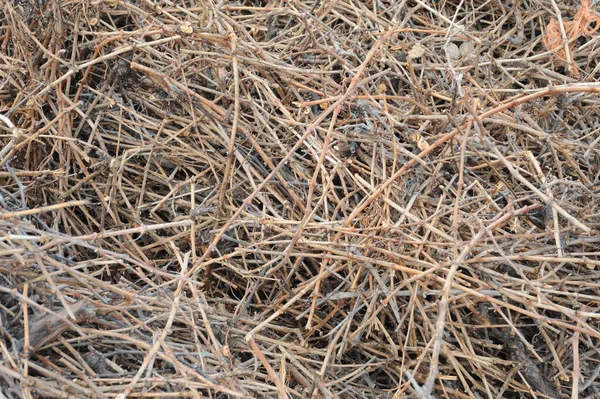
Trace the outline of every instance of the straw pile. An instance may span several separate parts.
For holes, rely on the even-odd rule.
[[[590,398],[600,394],[600,192],[595,184],[600,178],[599,65],[596,10],[588,1],[405,1],[179,0],[3,0],[0,10],[0,390],[5,398],[205,398]]]

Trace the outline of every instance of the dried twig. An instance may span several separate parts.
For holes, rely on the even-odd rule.
[[[574,17],[562,3],[475,1],[261,1],[216,2],[208,0],[113,2],[6,1],[0,11],[0,361],[0,390],[6,397],[122,397],[126,396],[311,398],[452,397],[470,398],[524,395],[588,396],[599,390],[596,347],[600,341],[598,276],[600,219],[598,113],[600,77],[593,39],[579,45],[575,35],[594,31],[595,6],[583,1]],[[560,15],[564,31],[541,25]],[[570,63],[553,63],[562,50],[569,53]],[[559,47],[546,47],[549,32]],[[585,31],[570,30],[578,20]]]

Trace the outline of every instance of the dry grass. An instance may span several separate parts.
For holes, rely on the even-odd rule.
[[[184,398],[591,398],[600,395],[600,192],[594,183],[600,181],[599,58],[597,26],[575,26],[580,4],[568,1],[322,1],[99,0],[3,0],[0,10],[0,390],[5,398]],[[591,3],[585,21],[600,21]]]

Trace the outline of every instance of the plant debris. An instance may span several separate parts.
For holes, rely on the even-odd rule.
[[[0,390],[5,398],[420,398],[590,398],[600,395],[600,124],[600,72],[597,41],[598,11],[590,1],[424,1],[134,0],[87,1],[4,0],[0,10]]]

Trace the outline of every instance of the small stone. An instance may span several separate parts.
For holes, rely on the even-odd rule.
[[[459,48],[456,44],[450,42],[447,46],[447,51],[449,56],[451,60],[457,60],[461,58],[461,54]]]
[[[472,42],[468,41],[462,43],[459,50],[460,52],[460,56],[462,57],[466,57],[471,55],[474,51],[474,46]]]

